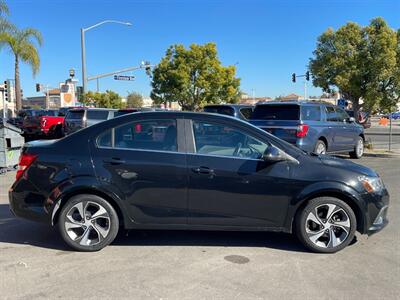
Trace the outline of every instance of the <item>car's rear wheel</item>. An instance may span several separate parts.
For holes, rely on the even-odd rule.
[[[327,147],[325,143],[323,142],[325,141],[319,140],[318,140],[316,144],[314,149],[314,153],[319,155],[322,154],[326,154]]]
[[[358,137],[356,143],[354,150],[355,151],[350,152],[349,154],[351,158],[359,159],[363,156],[364,152],[364,141],[362,137]]]
[[[105,200],[99,196],[87,194],[83,194],[72,197],[61,210],[58,222],[58,226],[62,237],[67,244],[76,250],[83,251],[97,251],[103,248],[112,242],[115,238],[118,232],[119,226],[119,221],[117,213],[111,205]]]
[[[295,229],[297,236],[304,246],[312,251],[322,253],[333,253],[341,250],[347,246],[353,239],[356,231],[356,218],[352,208],[343,201],[339,199],[331,197],[321,197],[311,200],[303,210],[297,214],[295,222]]]

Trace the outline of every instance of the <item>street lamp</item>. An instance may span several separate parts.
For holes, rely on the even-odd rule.
[[[106,23],[115,23],[124,25],[128,26],[132,26],[133,25],[129,22],[125,22],[113,20],[105,20],[89,27],[85,28],[81,28],[81,44],[82,64],[82,73],[83,89],[83,93],[86,93],[87,82],[86,71],[86,64],[85,43],[85,32]]]

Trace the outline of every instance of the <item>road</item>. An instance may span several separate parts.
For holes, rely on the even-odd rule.
[[[370,237],[358,235],[354,243],[339,253],[329,255],[308,253],[291,235],[271,233],[144,231],[122,233],[112,245],[97,253],[80,253],[70,251],[61,240],[57,231],[42,225],[15,218],[9,212],[7,190],[13,181],[14,171],[0,178],[0,299],[90,298],[115,299],[194,299],[231,299],[235,298],[246,299],[262,298],[273,299],[399,299],[400,289],[400,187],[400,158],[378,158],[366,157],[357,162],[376,169],[381,175],[391,195],[391,205],[389,211],[390,225],[381,232]]]
[[[365,133],[367,141],[372,143],[374,149],[384,150],[388,150],[389,140],[389,126],[380,126],[377,121],[373,119],[371,128],[365,130]],[[400,152],[400,120],[393,120],[392,129],[392,139],[391,150],[398,152]]]

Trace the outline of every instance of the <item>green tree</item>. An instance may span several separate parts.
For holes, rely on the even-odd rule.
[[[114,108],[118,109],[123,107],[123,105],[120,95],[112,91],[108,90],[104,93],[96,92],[92,92],[90,91],[83,96],[83,104],[86,105],[90,106],[94,106],[98,108]]]
[[[167,49],[166,54],[157,66],[153,69],[152,78],[152,88],[151,97],[156,104],[162,104],[166,105],[171,102],[176,101],[180,104],[183,110],[199,110],[205,105],[211,103],[237,103],[240,98],[240,79],[235,77],[236,70],[234,66],[223,67],[218,59],[216,45],[213,43],[208,43],[204,45],[191,44],[188,50],[182,45],[174,45]]]
[[[27,28],[20,30],[16,28],[12,28],[6,31],[0,32],[0,44],[9,48],[13,54],[15,59],[14,61],[15,69],[15,84],[16,106],[18,111],[22,108],[21,95],[21,90],[19,70],[19,62],[21,61],[27,63],[31,68],[34,76],[38,72],[40,65],[40,59],[37,47],[35,42],[40,46],[42,43],[42,36],[40,32],[35,29],[31,28]]]
[[[326,92],[332,92],[336,87],[344,97],[352,102],[356,117],[362,106],[366,111],[385,106],[385,97],[393,97],[387,91],[395,89],[395,82],[392,78],[398,69],[398,57],[396,62],[397,39],[396,32],[388,26],[382,18],[377,18],[372,20],[368,26],[362,27],[355,23],[350,22],[335,31],[331,27],[318,38],[316,49],[313,53],[314,57],[310,59],[309,68],[313,75],[313,84],[321,88]]]
[[[127,97],[127,107],[134,108],[139,108],[143,106],[144,104],[142,95],[136,92],[130,92]]]

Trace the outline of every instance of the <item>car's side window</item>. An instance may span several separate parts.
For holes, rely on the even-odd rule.
[[[306,105],[301,107],[301,119],[304,121],[320,121],[321,119],[321,111],[320,106],[310,106]]]
[[[339,122],[345,122],[349,117],[349,115],[342,109],[338,107],[335,108],[335,109],[337,116]]]
[[[206,155],[226,156],[235,157],[258,159],[262,158],[263,153],[268,146],[268,144],[241,131],[241,130],[219,123],[197,121],[193,120],[193,129],[196,153]]]
[[[240,112],[243,116],[244,118],[249,119],[250,119],[253,110],[250,108],[242,108],[241,107]]]
[[[97,139],[97,145],[100,147],[111,147],[121,149],[139,149],[148,150],[171,151],[177,151],[177,134],[176,121],[172,119],[161,119],[157,120],[144,120],[132,122],[123,125],[109,130],[99,135]]]
[[[326,117],[327,121],[333,122],[337,122],[338,120],[337,115],[334,108],[330,106],[327,106],[326,109]]]

